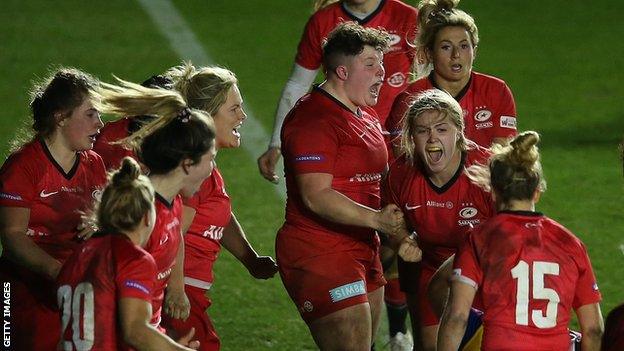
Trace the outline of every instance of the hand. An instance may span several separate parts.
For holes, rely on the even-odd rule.
[[[168,289],[165,295],[165,299],[163,308],[165,313],[175,319],[180,319],[185,320],[189,317],[190,311],[190,303],[183,289],[182,290],[178,289]]]
[[[417,243],[415,239],[411,236],[406,236],[401,242],[398,250],[398,254],[404,261],[409,262],[417,262],[421,261],[422,257],[422,252]]]
[[[383,208],[377,213],[376,220],[376,224],[373,229],[375,229],[392,236],[402,230],[406,230],[406,225],[403,217],[403,213],[400,208],[393,204],[389,204]]]
[[[252,260],[248,267],[249,272],[254,278],[259,279],[267,279],[271,278],[276,274],[277,270],[277,266],[273,258],[269,256],[258,256],[253,260]]]
[[[258,158],[257,162],[259,170],[262,176],[269,181],[276,184],[279,182],[279,178],[275,171],[276,166],[279,159],[281,155],[280,148],[276,147],[271,147]]]
[[[76,227],[79,232],[76,237],[81,240],[88,240],[98,229],[96,225],[90,221],[86,219],[82,219],[84,220]]]
[[[196,328],[192,327],[187,334],[178,339],[177,342],[182,345],[190,348],[194,350],[198,350],[200,345],[200,342],[196,340],[190,340],[194,337],[195,329]]]

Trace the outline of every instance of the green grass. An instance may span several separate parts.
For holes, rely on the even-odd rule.
[[[620,43],[624,30],[617,16],[624,11],[624,3],[614,0],[591,4],[577,0],[523,1],[464,1],[461,6],[474,15],[480,30],[481,41],[475,66],[477,71],[498,76],[506,80],[514,92],[521,129],[537,129],[542,135],[543,162],[549,188],[539,205],[539,209],[568,227],[586,243],[603,293],[603,313],[624,301],[622,288],[624,256],[620,248],[624,243],[622,192],[624,184],[616,146],[624,133],[624,88],[621,83],[624,49]],[[0,86],[0,98],[4,102],[0,125],[1,152],[6,153],[6,146],[20,124],[28,120],[28,93],[32,79],[43,76],[50,65],[75,65],[109,82],[113,73],[129,80],[139,81],[181,61],[136,2],[124,0],[101,2],[31,0],[27,1],[7,0],[0,14],[0,71],[4,82]],[[175,0],[176,5],[204,47],[217,63],[237,73],[246,103],[269,132],[278,98],[290,70],[301,31],[311,11],[310,1],[299,0],[247,1],[234,0],[188,1]],[[295,350],[314,349],[313,341],[278,279],[260,282],[254,281],[230,254],[224,253],[216,265],[216,283],[212,291],[213,305],[210,311],[223,341],[224,350]],[[271,185],[258,175],[254,161],[242,149],[220,151],[218,158],[237,215],[253,244],[262,253],[274,255],[274,236],[283,219],[283,204]]]

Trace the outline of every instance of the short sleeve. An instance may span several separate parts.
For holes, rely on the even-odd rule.
[[[24,162],[24,158],[10,157],[5,163],[0,171],[0,206],[11,207],[16,207],[31,208],[33,202],[37,195],[37,185],[36,180],[40,179],[37,172],[31,164]]]
[[[478,289],[481,284],[483,274],[481,268],[478,263],[477,256],[473,240],[474,232],[470,232],[466,235],[466,239],[457,252],[454,260],[452,278],[453,281],[459,281]]]
[[[307,69],[314,70],[318,69],[321,65],[322,61],[322,41],[323,39],[318,20],[316,15],[313,15],[306,24],[302,37],[299,43],[295,62],[299,65]]]
[[[504,138],[517,135],[517,131],[516,108],[514,99],[511,90],[503,81],[498,92],[497,105],[494,116],[495,129],[496,131],[492,138]]]
[[[587,253],[585,247],[581,243],[581,252],[577,255],[578,259],[577,263],[579,271],[579,277],[576,286],[574,298],[572,307],[575,309],[581,306],[599,302],[601,299],[601,295],[599,291],[596,279]]]
[[[284,154],[287,159],[285,161],[291,165],[294,174],[317,173],[324,173],[333,174],[337,155],[340,144],[338,130],[328,121],[322,121],[316,120],[306,125],[301,125],[295,130],[286,136],[283,142]]]
[[[118,296],[121,298],[137,298],[147,301],[151,303],[157,271],[156,265],[153,258],[149,254],[145,253],[145,255],[139,256],[134,255],[130,258],[124,257],[125,261],[117,267],[117,272],[116,283]]]

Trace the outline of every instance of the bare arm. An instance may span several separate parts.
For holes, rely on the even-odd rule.
[[[474,287],[460,281],[454,281],[451,286],[449,300],[443,314],[438,334],[437,351],[454,351],[458,349],[465,331],[471,307],[476,291]]]
[[[581,306],[575,310],[580,326],[582,335],[581,342],[581,347],[583,351],[599,351],[601,347],[601,341],[604,330],[604,324],[599,304],[598,303],[594,303]]]
[[[253,248],[247,239],[242,228],[233,212],[231,219],[228,225],[224,230],[223,236],[220,243],[241,262],[247,269],[253,277],[260,279],[267,279],[273,277],[277,271],[277,266],[272,258],[268,256],[259,256]]]
[[[2,253],[12,261],[29,269],[30,270],[43,275],[52,280],[56,279],[61,267],[61,263],[47,253],[31,240],[26,234],[30,216],[30,209],[17,207],[0,207],[0,236],[4,253]]]
[[[336,223],[366,227],[378,230],[388,234],[393,235],[401,230],[405,230],[405,224],[402,211],[395,205],[391,204],[379,211],[355,202],[331,187],[333,175],[324,173],[309,173],[296,176],[296,180],[305,206],[313,212],[326,219]]]
[[[156,350],[173,351],[188,351],[193,349],[197,349],[197,342],[192,342],[189,348],[177,343],[166,335],[160,332],[148,322],[152,313],[151,306],[147,301],[136,298],[121,298],[119,302],[119,322],[122,330],[122,334],[125,341],[134,348],[140,351]],[[182,342],[189,345],[189,342],[183,338]]]
[[[173,318],[186,320],[190,313],[190,303],[186,295],[184,287],[184,235],[181,233],[186,233],[186,231],[192,222],[192,216],[190,222],[187,223],[187,207],[184,205],[183,212],[182,223],[180,236],[181,236],[176,258],[176,262],[172,269],[167,286],[166,291],[164,305],[164,311]]]

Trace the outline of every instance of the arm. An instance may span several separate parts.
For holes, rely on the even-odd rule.
[[[119,322],[122,330],[122,334],[125,342],[140,351],[149,350],[163,350],[167,351],[174,350],[189,351],[187,350],[197,349],[197,342],[189,342],[185,339],[189,338],[188,335],[180,340],[180,341],[193,348],[186,347],[177,343],[166,335],[160,332],[148,322],[152,313],[150,303],[144,300],[136,298],[121,298],[119,301]]]
[[[27,268],[32,271],[43,275],[52,280],[56,279],[61,267],[61,263],[47,253],[31,240],[26,234],[30,217],[30,209],[18,207],[0,207],[0,236],[5,255],[12,261]]]
[[[451,287],[449,299],[447,306],[443,314],[438,334],[437,348],[439,351],[452,350],[457,350],[460,344],[465,331],[470,309],[477,289],[472,286],[460,281],[454,281]]]
[[[295,176],[305,206],[313,212],[327,220],[342,224],[366,227],[381,231],[388,234],[392,235],[406,229],[402,211],[396,205],[392,204],[385,206],[381,211],[375,210],[355,202],[331,187],[333,178],[332,174],[320,173],[306,173]]]
[[[260,172],[264,178],[275,183],[278,183],[278,177],[275,173],[275,168],[281,154],[280,149],[281,144],[280,135],[283,123],[288,113],[299,99],[308,91],[314,80],[319,69],[311,70],[303,67],[295,63],[290,76],[282,92],[278,105],[274,122],[272,137],[267,151],[258,158],[258,165]]]
[[[181,231],[180,235],[181,237],[176,258],[176,262],[172,269],[166,289],[165,299],[163,308],[164,308],[165,313],[176,319],[186,320],[190,313],[190,303],[185,293],[184,284],[184,236]],[[184,212],[182,222],[185,223]]]
[[[220,243],[241,262],[247,269],[252,276],[258,279],[267,279],[273,277],[277,271],[277,266],[272,258],[268,256],[259,256],[248,241],[240,224],[233,213],[231,219],[225,230]]]
[[[575,310],[580,326],[582,335],[581,342],[581,347],[583,351],[599,351],[601,347],[601,341],[604,330],[604,325],[599,304],[597,303],[594,303],[581,306]]]

